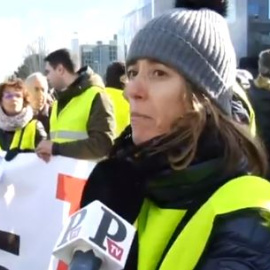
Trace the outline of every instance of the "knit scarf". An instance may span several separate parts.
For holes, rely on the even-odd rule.
[[[28,106],[24,107],[22,111],[16,115],[12,116],[8,116],[3,110],[0,105],[0,129],[1,129],[5,131],[14,131],[17,129],[19,129],[25,127],[30,121],[33,117],[33,112],[30,106]]]

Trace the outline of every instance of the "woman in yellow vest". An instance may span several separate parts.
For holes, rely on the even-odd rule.
[[[46,133],[41,123],[36,120],[33,120],[33,112],[31,108],[27,103],[26,90],[25,86],[22,80],[18,79],[4,82],[0,86],[0,98],[1,102],[0,111],[0,149],[7,152],[6,159],[9,160],[13,158],[17,153],[21,152],[34,151],[35,147],[41,140],[46,138]]]
[[[171,10],[147,23],[136,35],[131,44],[126,62],[128,82],[124,93],[129,102],[131,114],[131,126],[119,137],[109,158],[99,163],[90,176],[83,193],[81,204],[83,206],[96,199],[101,201],[137,228],[137,233],[127,261],[126,270],[263,270],[270,269],[270,184],[263,177],[267,169],[267,161],[264,149],[252,134],[250,129],[235,120],[232,103],[232,89],[236,76],[236,58],[226,21],[219,13],[224,14],[227,1],[208,1],[181,1],[179,5],[185,3],[185,8]],[[121,242],[114,242],[121,248]]]

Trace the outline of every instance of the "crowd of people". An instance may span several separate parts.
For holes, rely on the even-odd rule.
[[[4,82],[0,85],[0,145],[2,150],[7,151],[6,159],[11,160],[20,152],[34,151],[44,162],[49,162],[52,156],[60,155],[73,158],[99,161],[90,176],[91,180],[86,182],[81,201],[81,208],[95,200],[100,200],[129,222],[136,225],[137,233],[128,260],[126,269],[152,270],[156,269],[207,270],[263,270],[270,269],[270,230],[269,226],[270,186],[269,180],[270,132],[269,110],[270,90],[270,49],[260,53],[258,63],[259,69],[256,78],[245,70],[237,69],[236,57],[225,17],[227,1],[187,1],[176,1],[175,8],[151,20],[135,36],[130,46],[125,63],[115,62],[109,66],[104,80],[89,67],[83,67],[77,71],[67,49],[61,49],[50,53],[46,58],[46,77],[39,73],[32,74],[24,82],[20,79]]]
[[[11,161],[18,153],[35,151],[40,158],[48,162],[51,156],[56,155],[80,159],[98,160],[108,155],[114,140],[125,128],[129,123],[129,105],[122,95],[126,79],[124,62],[114,62],[109,66],[106,74],[105,81],[89,67],[83,67],[77,72],[70,52],[66,49],[60,49],[51,53],[45,58],[46,66],[46,76],[38,72],[32,74],[24,81],[18,77],[0,84],[1,112],[1,124],[0,143],[2,151],[7,151],[6,159]]]

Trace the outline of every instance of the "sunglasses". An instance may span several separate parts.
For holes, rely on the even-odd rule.
[[[12,99],[14,97],[18,98],[22,98],[23,94],[22,96],[22,93],[16,93],[4,92],[3,94],[3,98],[8,99]]]

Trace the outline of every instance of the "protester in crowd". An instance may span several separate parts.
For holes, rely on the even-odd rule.
[[[239,122],[240,123],[247,125],[251,130],[252,135],[256,137],[256,126],[255,115],[254,110],[249,99],[247,92],[250,87],[250,81],[251,81],[253,77],[252,76],[249,72],[245,70],[241,70],[237,69],[236,80],[235,84],[233,86],[233,97],[232,99],[233,113],[235,120]]]
[[[138,232],[129,255],[126,269],[152,270],[156,269],[169,270],[226,270],[261,270],[270,269],[270,230],[269,225],[270,183],[262,178],[267,170],[266,156],[263,147],[245,126],[235,121],[232,111],[232,89],[236,76],[236,58],[226,21],[217,11],[223,14],[226,10],[227,1],[182,1],[176,4],[186,7],[169,11],[155,18],[148,23],[137,33],[130,46],[126,64],[128,80],[125,93],[130,105],[131,117],[131,124],[116,141],[109,158],[98,163],[90,176],[83,193],[81,204],[83,206],[96,199],[101,201],[129,222],[135,224]]]
[[[102,88],[103,84],[99,77],[94,74],[87,69],[83,69],[76,73],[74,63],[68,50],[64,49],[60,49],[51,53],[45,58],[47,78],[50,84],[57,92],[57,100],[53,106],[50,118],[50,141],[42,141],[36,150],[39,157],[46,156],[45,161],[48,161],[52,155],[57,155],[81,159],[98,159],[107,155],[112,147],[114,136],[114,125],[113,108],[110,100]]]
[[[128,102],[124,99],[123,95],[123,91],[125,86],[126,78],[125,64],[121,62],[114,62],[108,66],[105,77],[106,88],[105,88],[107,93],[110,97],[113,103],[116,122],[116,136],[118,137],[122,132],[130,123],[129,108]]]
[[[0,149],[7,152],[6,159],[10,159],[20,152],[34,151],[35,148],[40,141],[46,138],[47,135],[41,122],[33,119],[33,109],[28,105],[26,88],[22,80],[18,79],[14,79],[13,81],[7,81],[0,84],[0,98],[1,102],[0,111]]]
[[[270,115],[270,49],[263,51],[259,54],[259,59],[258,63],[259,69],[258,68],[259,74],[251,84],[251,87],[248,93],[254,109],[256,114],[256,120],[258,132],[262,139],[266,147],[269,158],[270,156],[270,123],[269,119]]]
[[[44,75],[39,72],[37,72],[30,75],[26,78],[25,82],[27,89],[27,99],[33,110],[35,119],[37,119],[42,123],[45,128],[46,132],[49,133],[49,116],[53,100],[52,96],[49,93],[49,88],[48,84],[47,79]]]

